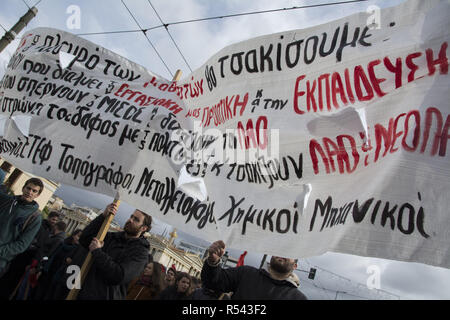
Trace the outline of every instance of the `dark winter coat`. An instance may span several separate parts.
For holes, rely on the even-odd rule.
[[[150,300],[155,298],[159,293],[153,285],[151,282],[149,285],[146,285],[139,283],[139,278],[134,279],[130,284],[128,288],[126,299],[127,300]]]
[[[298,286],[294,281],[286,280],[276,280],[271,277],[268,271],[263,269],[259,269],[249,266],[242,266],[234,268],[223,269],[219,266],[214,267],[209,265],[205,260],[201,274],[201,278],[203,286],[221,292],[233,292],[231,300],[307,300],[306,296],[298,290]]]
[[[134,278],[138,277],[144,269],[148,259],[149,243],[145,238],[125,238],[125,232],[109,232],[105,238],[103,247],[92,251],[92,265],[78,296],[78,300],[122,300],[126,298],[128,285]],[[87,255],[89,246],[93,238],[97,236],[99,230],[104,220],[103,214],[94,219],[83,231],[80,237],[80,248]],[[81,267],[85,259],[81,259],[73,262]]]
[[[25,230],[23,230],[24,223],[29,216],[38,211],[39,205],[34,201],[30,203],[22,200],[20,196],[11,196],[1,193],[0,194],[0,273],[14,257],[23,252],[29,247],[40,228],[42,220],[41,214],[40,214],[26,226]]]
[[[172,285],[163,290],[156,298],[156,300],[187,300],[191,298],[186,294],[188,293],[183,293],[177,292],[177,288],[176,285]]]
[[[45,256],[46,256],[45,251],[46,244],[49,242],[50,237],[52,234],[52,227],[48,220],[44,219],[38,232],[32,242],[30,246],[27,250],[33,258],[39,261]]]
[[[74,252],[77,248],[79,244],[75,244],[71,241],[66,241],[70,238],[66,238],[52,253],[47,263],[44,271],[50,274],[54,275],[54,279],[57,273],[59,273],[61,268],[66,265],[66,258],[72,258]],[[64,269],[62,272],[66,271]]]
[[[229,298],[224,296],[222,297],[223,294],[220,292],[205,288],[201,287],[203,288],[198,288],[194,290],[190,297],[191,300],[219,300],[220,296],[221,297],[223,298],[220,300],[228,300]]]
[[[63,244],[65,236],[65,232],[60,232],[57,234],[50,234],[47,240],[44,244],[44,246],[41,254],[43,258],[44,257],[50,257],[56,250],[59,246]]]

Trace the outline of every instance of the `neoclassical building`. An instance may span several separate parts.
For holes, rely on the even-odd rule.
[[[77,228],[83,230],[95,217],[92,215],[87,215],[86,212],[94,212],[91,210],[87,210],[88,208],[81,207],[75,206],[71,208],[64,206],[59,211],[61,215],[62,220],[67,224],[66,231],[65,231],[67,235],[71,235]],[[115,232],[123,231],[118,224],[113,220],[108,231]]]
[[[174,264],[177,271],[185,272],[194,277],[199,278],[203,264],[202,258],[197,254],[187,252],[174,246],[173,242],[176,237],[176,233],[174,230],[170,235],[171,239],[167,239],[159,235],[146,233],[146,237],[150,244],[150,253],[152,254],[154,261],[158,262],[168,269]]]
[[[64,207],[60,210],[62,221],[63,221],[67,224],[66,231],[65,231],[67,235],[71,235],[76,229],[83,229],[89,224],[91,220],[85,215],[75,209],[70,208],[66,207]]]

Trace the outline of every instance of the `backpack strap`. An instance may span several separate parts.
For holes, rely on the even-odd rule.
[[[40,211],[38,210],[36,210],[36,211],[29,215],[26,219],[22,227],[22,228],[21,232],[24,233],[27,227],[40,215]]]

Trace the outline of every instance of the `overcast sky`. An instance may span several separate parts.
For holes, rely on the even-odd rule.
[[[304,28],[334,20],[358,12],[364,12],[371,4],[383,7],[399,4],[402,0],[389,1],[370,1],[254,15],[250,15],[169,26],[168,30],[185,58],[180,55],[165,29],[160,27],[146,32],[149,38],[163,59],[163,63],[142,32],[95,35],[84,35],[83,37],[123,56],[168,79],[180,68],[183,73],[182,78],[200,66],[211,56],[225,46],[254,37],[288,30]],[[299,261],[299,269],[306,270],[313,266],[318,268],[315,281],[307,280],[307,272],[297,272],[301,279],[301,289],[310,299],[386,299],[390,298],[413,299],[450,299],[450,270],[421,264],[386,260],[332,253]],[[140,29],[120,0],[42,0],[37,6],[39,12],[25,30],[41,27],[51,27],[78,34],[111,31],[123,31]],[[229,0],[152,0],[151,2],[164,23],[170,23],[194,19],[297,6],[335,2],[327,0],[317,1]],[[74,203],[103,209],[112,199],[108,197],[63,185],[56,193],[69,205]],[[2,27],[9,30],[28,9],[25,3],[32,7],[38,0],[2,0],[0,23]],[[161,22],[147,0],[123,0],[142,28],[159,27]],[[19,43],[17,39],[0,54],[0,78],[4,72],[7,62]],[[380,291],[369,290],[366,285],[373,267],[380,271]],[[117,219],[122,226],[134,208],[122,202]],[[68,24],[74,12],[72,5],[80,9],[80,29],[69,29],[75,25]],[[261,253],[248,253],[245,264],[259,266],[262,257]],[[152,231],[160,234],[171,227],[158,221]],[[203,243],[198,239],[180,232],[180,237],[192,242]],[[237,258],[241,252],[230,249],[231,255]]]

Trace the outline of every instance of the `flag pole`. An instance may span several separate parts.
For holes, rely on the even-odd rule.
[[[172,81],[178,81],[180,78],[182,74],[182,72],[179,68],[176,72],[176,73],[173,78]]]
[[[103,241],[109,229],[111,223],[114,217],[113,213],[108,215],[104,220],[102,225],[96,237],[99,241]],[[80,286],[82,286],[89,271],[91,267],[92,263],[92,255],[90,251],[85,259],[80,272]],[[66,300],[76,300],[77,297],[80,290],[76,288],[72,288],[68,295],[67,294]],[[119,206],[120,204],[120,199],[114,199],[113,203]]]
[[[96,237],[99,241],[103,241],[109,229],[111,223],[115,215],[109,214],[105,219]],[[91,267],[92,263],[92,254],[89,252],[82,266],[80,273],[80,285],[82,286],[89,271]],[[66,300],[76,300],[76,299],[80,290],[81,289],[73,288],[69,293],[66,298]],[[182,72],[180,69],[178,69],[172,81],[178,81],[181,76]],[[120,204],[120,199],[114,199],[113,203],[119,206]]]

